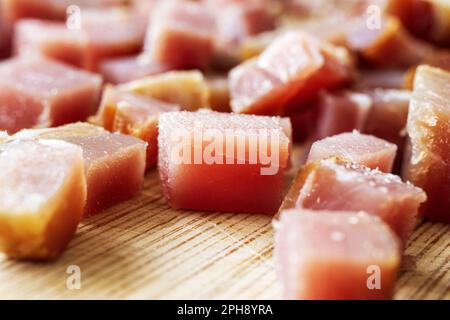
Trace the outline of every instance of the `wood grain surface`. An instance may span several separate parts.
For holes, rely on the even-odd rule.
[[[157,172],[153,171],[146,175],[145,187],[141,195],[82,222],[75,237],[62,257],[52,263],[35,263],[11,261],[0,255],[0,298],[77,299],[256,299],[281,299],[273,262],[273,233],[270,216],[250,214],[240,214],[209,212],[177,211],[168,207],[162,194]],[[450,299],[450,226],[424,221],[419,221],[406,252],[397,285],[395,299]],[[70,265],[77,265],[81,271],[81,289],[69,290],[65,283],[69,276],[66,272]],[[295,174],[294,168],[286,179],[286,188]]]

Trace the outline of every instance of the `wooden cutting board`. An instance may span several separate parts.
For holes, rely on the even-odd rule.
[[[57,261],[50,263],[35,263],[11,261],[0,255],[0,298],[87,299],[137,298],[166,299],[281,299],[273,262],[273,233],[270,216],[251,214],[213,213],[173,210],[168,207],[162,194],[158,176],[155,170],[146,176],[145,187],[141,195],[84,221],[63,256]],[[407,248],[397,286],[395,299],[450,299],[450,226],[420,220]],[[81,289],[68,289],[67,282],[73,275],[66,272],[75,270],[70,266],[79,266]],[[294,168],[286,179],[286,189],[296,172]]]

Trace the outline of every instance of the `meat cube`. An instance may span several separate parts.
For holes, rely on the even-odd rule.
[[[219,45],[234,45],[238,44],[246,37],[270,30],[275,29],[275,17],[270,10],[268,1],[255,0],[237,1],[209,0],[207,3],[214,15],[215,19],[216,31],[217,37],[219,41]]]
[[[150,76],[118,86],[119,90],[147,96],[167,102],[180,105],[185,110],[193,111],[209,105],[209,93],[207,84],[201,72],[197,71],[173,71],[171,72],[163,73],[156,75]]]
[[[0,130],[15,132],[23,128],[55,126],[85,119],[95,112],[98,103],[102,81],[99,76],[76,69],[54,61],[38,58],[15,58],[0,63]]]
[[[38,53],[91,71],[97,71],[99,65],[104,59],[129,54],[137,53],[142,48],[144,33],[137,25],[133,24],[131,15],[126,11],[122,11],[117,9],[101,10],[88,9],[83,10],[80,29],[69,29],[64,22],[50,22],[39,20],[27,19],[17,23],[15,38],[15,51],[20,54]]]
[[[372,98],[372,106],[367,116],[365,124],[362,132],[368,134],[375,136],[397,145],[397,155],[394,167],[394,172],[400,172],[401,168],[406,140],[406,136],[405,131],[411,93],[410,91],[402,90],[388,90],[379,89],[365,92]]]
[[[146,169],[154,168],[157,163],[158,145],[157,147],[158,129],[157,127],[159,115],[164,112],[179,111],[180,107],[176,105],[167,103],[147,97],[136,95],[131,93],[121,92],[111,87],[107,87],[104,92],[100,108],[93,122],[112,132],[118,132],[131,135],[147,142]]]
[[[411,145],[409,157],[405,160],[404,177],[426,191],[429,200],[421,208],[421,214],[431,219],[443,222],[450,223],[450,200],[449,196],[450,188],[450,166],[448,160],[450,156],[450,147],[448,142],[450,138],[450,73],[430,66],[420,66],[417,71],[414,83],[414,88],[410,104],[407,125],[407,131]]]
[[[261,213],[275,213],[279,207],[282,197],[283,176],[286,168],[289,164],[291,130],[289,120],[284,118],[229,114],[210,111],[199,111],[197,112],[179,112],[163,113],[159,120],[159,152],[158,165],[165,195],[171,207],[178,209],[191,209],[215,211]]]
[[[338,87],[348,82],[352,76],[352,62],[348,53],[344,48],[336,47],[300,32],[290,32],[278,38],[257,58],[248,61],[238,66],[231,71],[229,77],[229,81],[232,111],[242,113],[267,114],[279,114],[290,100],[295,99],[305,103],[322,89]]]
[[[317,111],[317,122],[315,132],[313,136],[313,141],[321,139],[344,132],[350,132],[354,130],[362,130],[366,121],[367,116],[372,106],[372,99],[367,95],[362,93],[348,92],[335,93],[323,92],[319,95],[319,99],[316,106]]]
[[[61,20],[65,18],[66,14],[66,6],[61,9],[57,5],[54,0],[45,0],[41,1],[37,0],[0,0],[1,16],[6,20],[8,24],[12,25],[18,20],[24,18],[58,19]]]
[[[82,216],[86,197],[86,182],[84,177],[82,151],[79,147],[65,142],[53,140],[40,141],[28,141],[13,141],[0,145],[0,167],[2,173],[0,177],[0,239],[0,250],[10,257],[20,259],[49,259],[56,258],[63,250],[72,237]]]
[[[207,66],[213,50],[213,43],[212,38],[214,27],[214,22],[208,10],[202,4],[188,1],[163,1],[155,9],[158,14],[153,16],[148,27],[145,49],[148,53],[150,60],[159,63],[165,64],[177,69],[202,68]]]
[[[170,67],[162,64],[149,62],[139,58],[138,56],[125,56],[127,57],[122,57],[106,59],[100,64],[99,71],[105,81],[114,84],[120,84],[140,79],[149,76],[165,72],[170,71]]]
[[[142,190],[145,166],[146,144],[142,140],[126,135],[110,133],[102,128],[84,123],[77,123],[56,128],[46,129],[24,130],[12,137],[18,139],[36,138],[41,139],[57,139],[72,143],[81,147],[83,151],[84,165],[87,184],[87,198],[84,216],[90,216],[118,203],[134,197]]]
[[[228,84],[228,80],[226,76],[212,75],[206,79],[209,90],[209,104],[208,104],[211,108],[213,110],[221,112],[231,112],[230,102],[230,98]]]
[[[65,20],[67,13],[68,6],[74,5],[84,10],[87,8],[98,8],[113,5],[121,5],[126,4],[127,0],[0,0],[0,9],[1,7],[0,15],[6,20],[8,24],[12,25],[20,19],[27,18],[35,18],[57,20]]]
[[[276,225],[275,242],[275,260],[277,272],[282,285],[284,298],[288,299],[323,300],[341,300],[388,299],[392,298],[395,282],[401,259],[401,254],[399,241],[395,234],[379,219],[362,212],[348,212],[314,211],[301,209],[283,211],[280,220]]]
[[[396,145],[370,135],[360,134],[357,130],[350,133],[343,133],[323,139],[312,144],[308,158],[308,162],[312,161],[316,161],[333,157],[337,157],[346,161],[359,163],[372,169],[378,169],[384,172],[391,172],[393,165],[397,149]]]
[[[403,27],[398,19],[391,17],[383,17],[381,20],[381,28],[367,28],[367,18],[362,18],[359,27],[355,27],[348,35],[348,47],[352,50],[359,52],[368,62],[378,67],[387,67],[396,68],[409,67],[417,64],[421,61],[433,51],[433,46],[412,37]]]
[[[82,34],[77,30],[68,29],[65,23],[61,22],[55,22],[33,19],[25,19],[19,21],[16,25],[15,29],[14,46],[14,52],[19,55],[24,56],[39,54],[51,58],[82,68],[84,63],[83,57],[85,50],[85,40]]]
[[[346,162],[338,159],[331,158],[317,162],[312,162],[301,169],[282,205],[282,209],[291,208],[303,208],[315,210],[348,211],[363,211],[379,217],[386,222],[405,244],[415,225],[417,215],[420,204],[426,200],[426,194],[419,188],[415,187],[409,183],[405,183],[397,176],[368,168],[359,164]]]
[[[142,50],[145,35],[145,31],[140,24],[135,24],[133,20],[134,16],[128,11],[120,9],[111,9],[107,10],[103,9],[92,9],[88,10],[83,10],[81,23],[82,31],[86,40],[86,49],[84,61],[84,68],[91,71],[97,71],[101,63],[104,59],[128,55],[136,54]]]

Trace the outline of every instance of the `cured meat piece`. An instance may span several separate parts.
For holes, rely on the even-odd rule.
[[[448,160],[450,156],[450,147],[448,143],[450,136],[450,106],[449,102],[450,86],[450,73],[430,66],[420,66],[417,71],[414,83],[414,89],[410,103],[407,124],[407,131],[411,145],[410,153],[405,162],[404,175],[407,180],[424,189],[428,197],[427,202],[423,204],[420,211],[422,215],[434,220],[450,223],[450,200],[449,196],[450,188],[450,168]]]
[[[102,128],[84,123],[76,123],[56,128],[46,129],[24,130],[12,137],[18,139],[57,139],[72,143],[81,147],[83,151],[84,164],[87,184],[87,199],[84,216],[88,216],[99,212],[118,203],[134,197],[142,190],[145,166],[146,148],[145,142],[132,136],[110,133]]]
[[[142,48],[144,33],[132,21],[131,16],[127,11],[115,10],[104,10],[84,9],[82,17],[81,30],[68,28],[65,22],[50,22],[39,20],[27,19],[17,23],[15,38],[15,52],[21,54],[38,53],[92,71],[96,71],[100,62],[106,58],[136,53]]]
[[[282,211],[280,222],[275,224],[275,259],[276,267],[283,289],[284,298],[313,300],[320,299],[342,300],[347,299],[388,299],[392,298],[395,282],[401,259],[401,254],[399,241],[395,234],[379,219],[362,212],[348,212],[314,211],[302,209]]]
[[[83,36],[79,30],[72,30],[68,28],[64,22],[55,22],[33,19],[25,19],[19,21],[15,27],[14,52],[22,56],[39,54],[82,68],[84,63],[83,57],[85,50],[85,41]]]
[[[359,26],[355,26],[348,36],[348,43],[347,45],[350,49],[360,53],[365,60],[378,67],[387,67],[396,68],[409,67],[417,64],[421,61],[433,51],[433,46],[412,37],[402,26],[398,19],[391,17],[382,17],[380,28],[367,28],[367,17],[360,20]]]
[[[308,162],[312,161],[316,161],[333,157],[337,157],[346,161],[359,163],[372,169],[378,169],[384,172],[391,172],[397,149],[396,145],[370,135],[361,134],[356,131],[349,133],[344,133],[323,139],[312,144],[308,158]]]
[[[402,69],[384,69],[380,70],[362,70],[355,81],[353,85],[353,90],[362,90],[385,89],[402,89],[404,85],[405,77],[407,71]]]
[[[113,5],[121,5],[126,4],[127,0],[0,0],[0,6],[1,8],[0,15],[11,25],[20,19],[27,18],[35,18],[57,20],[65,20],[68,6],[74,5],[84,9],[87,8],[103,7]]]
[[[426,194],[419,188],[415,187],[409,183],[405,183],[397,176],[368,168],[362,165],[331,158],[317,162],[312,162],[301,169],[282,205],[282,209],[298,207],[315,210],[348,211],[364,211],[370,214],[378,216],[386,222],[405,244],[415,225],[417,215],[420,204],[426,200]]]
[[[289,164],[291,130],[289,120],[284,118],[229,114],[207,111],[197,112],[174,112],[161,114],[159,121],[159,152],[158,165],[165,195],[171,207],[177,209],[192,209],[214,211],[261,213],[274,213],[278,210],[282,197],[283,176],[286,168]]]
[[[239,52],[241,60],[246,60],[254,57],[262,53],[275,39],[288,32],[297,32],[301,31],[313,35],[322,40],[338,46],[346,46],[348,33],[354,25],[354,19],[349,19],[349,16],[334,15],[321,19],[309,19],[305,21],[301,20],[302,21],[295,20],[295,24],[284,25],[274,30],[265,32],[244,38],[239,45]]]
[[[147,148],[146,169],[154,168],[157,163],[158,146],[157,148],[158,127],[157,129],[159,115],[164,112],[177,111],[181,109],[178,106],[147,97],[119,91],[111,87],[106,87],[99,110],[93,122],[112,132],[120,132],[124,134],[128,134],[147,142]]]
[[[239,113],[276,114],[281,112],[289,101],[294,98],[306,102],[313,97],[322,89],[337,87],[348,82],[352,76],[352,64],[348,52],[343,48],[336,47],[300,32],[290,32],[278,38],[257,58],[246,62],[233,69],[230,73],[229,80],[232,110]]]
[[[119,90],[147,96],[167,102],[180,105],[183,109],[191,111],[208,106],[209,96],[209,92],[207,84],[201,72],[197,71],[173,71],[171,72],[163,73],[156,75],[150,76],[117,86]]]
[[[207,8],[200,3],[185,1],[162,1],[154,10],[159,13],[153,16],[148,28],[145,49],[148,53],[150,60],[171,66],[176,69],[202,68],[207,66],[213,50],[213,42],[212,38],[214,29],[214,21]]]
[[[145,32],[142,25],[133,22],[134,16],[128,11],[121,9],[87,9],[83,10],[81,23],[82,31],[86,39],[86,50],[84,62],[84,68],[93,71],[97,71],[100,63],[105,59],[120,56],[136,54],[141,51],[144,42]]]
[[[319,100],[316,107],[317,109],[317,122],[315,131],[313,141],[321,139],[344,132],[350,132],[354,130],[362,130],[364,126],[367,116],[372,104],[370,97],[366,94],[351,92],[334,93],[322,92],[319,96]]]
[[[21,129],[39,126],[55,126],[85,119],[95,112],[99,98],[102,81],[99,76],[76,69],[54,61],[38,58],[14,58],[0,63],[0,129],[11,132],[15,132]]]
[[[228,81],[227,77],[218,75],[213,75],[206,79],[209,90],[209,105],[213,110],[221,112],[231,112],[230,102],[230,98],[228,85]]]
[[[162,64],[148,62],[136,56],[127,56],[116,58],[104,59],[100,66],[99,71],[105,81],[114,84],[124,83],[143,78],[149,76],[165,72],[170,71],[170,67]]]
[[[373,135],[397,145],[397,155],[394,167],[394,172],[400,172],[403,159],[404,149],[406,141],[406,135],[405,131],[411,93],[410,91],[402,90],[388,90],[379,89],[365,92],[372,98],[372,106],[367,116],[365,124],[362,132],[368,134]]]
[[[14,141],[2,144],[0,148],[0,165],[2,173],[0,177],[0,238],[0,250],[10,257],[20,259],[51,259],[59,256],[73,235],[82,216],[86,197],[86,183],[83,170],[82,148],[60,141],[48,140],[46,141]]]
[[[239,1],[209,0],[206,1],[214,15],[215,19],[216,34],[220,45],[234,45],[238,44],[246,37],[270,30],[275,29],[275,17],[271,11],[269,1],[251,0]]]

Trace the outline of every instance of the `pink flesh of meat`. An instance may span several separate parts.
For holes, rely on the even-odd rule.
[[[179,106],[143,96],[119,91],[112,88],[107,88],[104,93],[99,111],[96,117],[95,122],[111,132],[119,132],[133,136],[147,142],[147,150],[146,169],[154,168],[157,163],[158,145],[157,147],[158,129],[157,127],[159,115],[165,112],[178,111],[181,109]]]
[[[367,17],[362,17],[359,22],[359,26],[355,26],[348,36],[348,41],[347,45],[352,51],[359,52],[369,62],[377,67],[398,68],[406,68],[420,63],[425,58],[432,53],[433,47],[429,44],[416,39],[410,35],[396,18],[383,16],[381,20],[381,28],[367,28]]]
[[[348,92],[333,94],[335,93],[322,92],[319,97],[317,108],[317,123],[315,132],[313,136],[313,140],[322,139],[337,134],[345,132],[350,132],[355,129],[362,130],[372,103],[371,99],[368,95],[356,93]]]
[[[86,198],[86,183],[83,170],[82,150],[77,146],[60,141],[52,140],[44,141],[11,141],[0,145],[0,164],[2,171],[0,178],[0,239],[0,250],[4,252],[11,257],[21,259],[51,259],[57,257],[66,246],[73,235],[82,216]]]
[[[94,113],[99,99],[101,83],[100,77],[53,61],[35,58],[21,58],[8,60],[0,63],[0,129],[15,132],[21,129],[37,126],[55,126],[85,119],[90,115]]]
[[[191,68],[201,68],[206,66],[211,56],[213,47],[212,38],[212,32],[214,28],[214,22],[207,9],[198,3],[190,2],[184,2],[168,1],[158,5],[158,15],[153,16],[149,25],[147,35],[145,46],[151,60],[152,61],[168,65],[174,68],[184,69]]]
[[[14,50],[16,54],[23,56],[40,54],[47,57],[54,59],[79,67],[83,66],[84,41],[82,35],[79,31],[68,29],[65,23],[59,22],[51,22],[42,20],[30,19],[19,20],[15,27],[14,44]]]
[[[67,10],[69,6],[76,5],[84,11],[89,8],[100,8],[113,5],[123,5],[128,0],[1,0],[0,20],[3,20],[5,25],[8,29],[12,29],[13,25],[21,19],[30,18],[45,19],[63,21],[67,18]]]
[[[142,140],[126,135],[110,133],[98,127],[82,123],[78,123],[56,128],[37,130],[25,130],[19,133],[14,137],[21,138],[60,139],[78,145],[83,149],[83,153],[87,185],[87,199],[85,211],[85,215],[92,215],[113,205],[137,195],[142,189],[144,176],[146,144]]]
[[[232,70],[229,76],[231,96],[231,104],[233,111],[243,113],[255,113],[260,114],[281,112],[289,101],[294,98],[305,103],[322,89],[338,86],[348,81],[351,77],[351,63],[348,53],[345,49],[333,46],[300,32],[291,32],[281,36],[273,41],[271,45],[255,60],[238,66]],[[257,90],[252,90],[256,85],[251,82],[256,78],[262,87]]]
[[[228,114],[208,111],[198,112],[174,112],[161,114],[159,121],[159,168],[165,195],[172,208],[238,212],[273,213],[278,209],[282,195],[283,176],[285,169],[289,164],[290,140],[290,124],[288,120],[283,118]],[[269,139],[267,146],[263,146],[257,150],[267,149],[272,151],[273,161],[263,163],[260,157],[253,162],[250,157],[254,150],[250,145],[249,139],[242,143],[239,138],[245,138],[252,133],[257,135],[260,129],[266,129],[274,140]],[[223,139],[222,143],[218,142],[218,147],[214,153],[223,163],[207,163],[208,159],[201,156],[206,153],[211,145],[206,139],[193,139],[194,135],[204,134],[211,130],[217,130],[213,132]],[[187,161],[177,161],[172,157],[181,143],[172,134],[176,133],[181,127],[185,130],[179,134],[187,138],[184,146],[191,154]],[[225,152],[224,144],[234,138],[234,152]],[[267,168],[272,164],[273,171],[263,174],[262,168]],[[194,163],[195,153],[200,152],[201,160]],[[230,134],[228,138],[224,137],[227,129]],[[237,150],[245,147],[243,154]],[[262,140],[256,136],[257,143]]]
[[[280,220],[275,227],[275,260],[277,272],[281,281],[284,297],[288,299],[388,299],[392,298],[396,277],[400,264],[401,256],[398,238],[392,232],[381,220],[362,212],[350,212],[314,211],[301,209],[283,211]],[[368,279],[372,273],[370,267],[378,266],[380,272],[380,288],[370,290],[367,284],[374,284]]]
[[[311,147],[307,162],[325,159],[332,157],[337,157],[350,162],[355,162],[373,169],[378,169],[384,172],[391,172],[397,150],[397,146],[384,140],[378,138],[374,136],[362,134],[356,131],[349,133],[344,133],[323,139],[314,143]]]
[[[212,0],[206,1],[215,17],[216,23],[216,30],[219,41],[219,45],[237,45],[243,38],[266,31],[274,29],[275,25],[275,17],[270,11],[268,7],[267,1],[233,1]]]
[[[420,204],[426,200],[426,195],[422,190],[408,183],[403,183],[399,177],[376,170],[372,170],[364,166],[354,163],[348,163],[335,159],[329,159],[309,164],[300,171],[283,204],[282,208],[300,207],[314,210],[363,211],[378,216],[386,222],[401,239],[405,244],[415,225],[416,218]]]
[[[84,68],[88,70],[97,71],[101,63],[104,59],[121,56],[135,54],[139,52],[142,48],[144,40],[145,32],[140,25],[133,23],[133,15],[126,11],[110,9],[111,10],[83,10],[82,31],[86,39],[86,50],[84,62]]]
[[[104,78],[105,82],[116,84],[125,83],[152,75],[165,72],[170,71],[170,67],[159,63],[145,62],[141,62],[138,56],[128,56],[126,57],[112,58],[103,60],[100,66],[99,71]]]
[[[397,155],[394,167],[394,172],[399,172],[403,158],[406,136],[405,131],[411,93],[410,91],[402,90],[389,90],[378,89],[365,92],[372,98],[372,106],[367,116],[366,122],[362,131],[364,133],[369,134],[393,143],[397,145]]]
[[[434,220],[450,223],[450,166],[449,162],[450,156],[450,149],[449,145],[450,135],[450,73],[439,69],[421,65],[417,70],[414,84],[414,88],[410,104],[407,125],[407,130],[411,145],[411,153],[409,158],[405,160],[404,174],[405,178],[424,189],[429,199],[421,208],[421,214]]]

